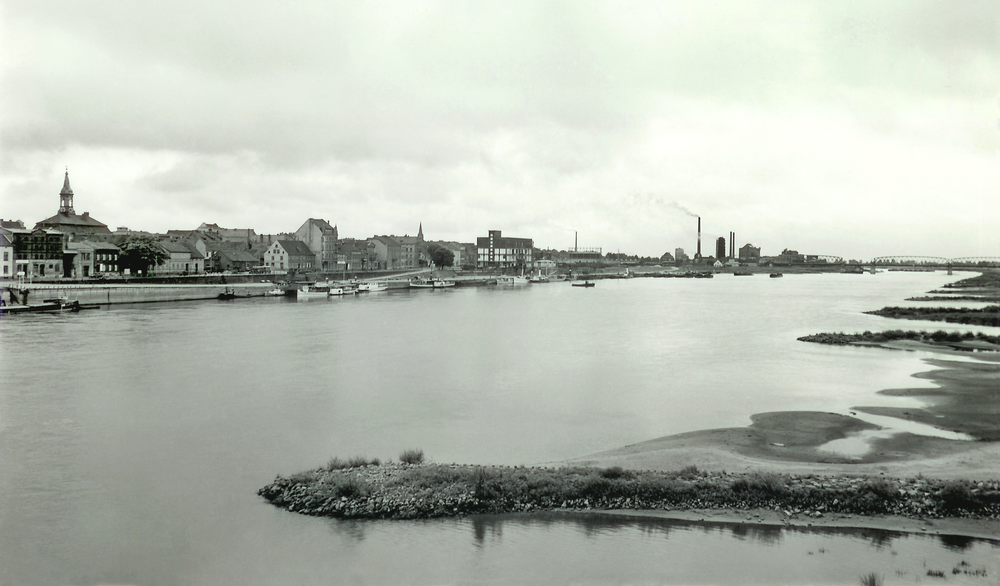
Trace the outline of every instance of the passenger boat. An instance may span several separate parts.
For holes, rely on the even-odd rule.
[[[285,296],[286,292],[280,288],[277,288],[266,291],[264,294],[266,296],[278,297],[279,296]]]
[[[353,287],[348,285],[340,285],[338,286],[333,286],[329,287],[328,292],[328,296],[337,296],[352,295],[358,293],[358,288]]]
[[[309,285],[302,285],[296,292],[296,298],[300,300],[319,298],[325,298],[329,296],[330,288],[329,286]]]
[[[591,281],[588,280],[581,283],[571,283],[572,286],[577,287],[594,287],[595,283]]]
[[[388,285],[384,283],[372,282],[367,282],[363,283],[360,283],[357,288],[358,292],[375,292],[384,291],[388,289]]]
[[[497,278],[497,285],[525,285],[529,283],[529,281],[526,277],[513,275],[502,275]]]
[[[426,281],[413,281],[408,285],[412,288],[446,288],[455,286],[455,281],[433,280],[428,280]]]

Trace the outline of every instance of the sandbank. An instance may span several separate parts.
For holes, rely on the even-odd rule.
[[[749,427],[705,430],[672,435],[572,459],[567,464],[607,467],[617,466],[633,470],[680,470],[691,465],[705,471],[748,472],[827,476],[837,475],[982,480],[1000,479],[1000,380],[1000,356],[992,353],[960,353],[924,344],[892,342],[883,347],[901,350],[928,350],[944,355],[956,353],[965,359],[925,358],[925,362],[936,368],[913,376],[933,381],[937,386],[929,388],[883,390],[882,394],[917,397],[927,403],[921,409],[856,406],[853,411],[919,422],[975,437],[978,441],[955,440],[903,432],[879,436],[877,426],[848,415],[806,411],[771,412],[752,415]],[[691,520],[769,524],[844,527],[870,527],[896,531],[951,534],[1000,539],[1000,520],[952,518],[931,520],[881,516],[829,516],[824,518],[791,519],[776,511],[674,510],[670,511],[615,511],[608,514],[633,514]],[[862,436],[870,433],[867,453],[840,454],[820,448],[833,440]]]

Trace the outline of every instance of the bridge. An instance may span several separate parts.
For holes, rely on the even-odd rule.
[[[930,256],[895,255],[875,257],[870,264],[877,266],[939,266],[943,267],[968,266],[1000,267],[1000,257],[964,257],[950,258]]]

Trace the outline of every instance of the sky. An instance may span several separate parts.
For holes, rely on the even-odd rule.
[[[1000,3],[993,1],[880,1],[794,2],[749,0],[706,2],[331,1],[175,0],[171,2],[0,0],[0,217],[32,224],[54,214],[67,167],[77,208],[110,226],[157,232],[194,228],[204,222],[268,233],[293,232],[309,217],[327,219],[346,237],[414,234],[422,223],[426,239],[471,242],[493,228],[549,248],[601,247],[604,251],[656,256],[682,246],[690,255],[697,240],[695,214],[702,217],[703,252],[714,252],[714,239],[735,232],[738,247],[750,242],[768,256],[789,249],[861,259],[897,254],[956,257],[1000,255]]]

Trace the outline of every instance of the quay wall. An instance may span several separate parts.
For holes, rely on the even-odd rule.
[[[261,283],[212,284],[60,284],[38,283],[25,286],[23,290],[29,290],[28,303],[40,302],[44,299],[60,297],[76,300],[85,305],[100,304],[106,305],[136,303],[215,299],[219,294],[228,290],[240,296],[260,296],[274,287],[274,283]],[[10,298],[5,294],[5,300]]]

